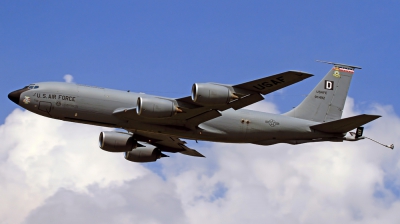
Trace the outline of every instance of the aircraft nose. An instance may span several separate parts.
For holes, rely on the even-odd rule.
[[[17,91],[14,91],[8,94],[8,98],[12,101],[17,104],[19,104],[19,103],[21,92],[20,90],[15,90]]]

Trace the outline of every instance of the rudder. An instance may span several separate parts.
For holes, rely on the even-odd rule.
[[[350,83],[355,69],[361,69],[360,67],[336,63],[320,61],[329,64],[333,64],[333,67],[303,101],[302,103],[290,111],[283,115],[319,122],[328,122],[337,120],[341,118]]]

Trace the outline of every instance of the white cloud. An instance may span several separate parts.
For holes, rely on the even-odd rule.
[[[73,82],[73,76],[69,74],[65,74],[67,75],[64,75],[63,79],[66,81],[64,82],[71,83]]]
[[[114,154],[101,151],[97,145],[97,137],[102,128],[64,122],[43,118],[26,111],[15,110],[0,128],[0,191],[4,202],[0,206],[0,223],[20,223],[25,219],[25,223],[166,223],[330,223],[396,223],[400,218],[400,202],[399,153],[368,141],[336,143],[317,143],[294,146],[282,144],[265,147],[247,144],[228,144],[206,143],[192,146],[206,155],[207,159],[188,157],[180,154],[161,159],[154,164],[145,166],[125,161],[120,154]],[[372,105],[370,110],[362,113],[379,114],[384,116],[367,126],[364,134],[384,142],[397,144],[400,133],[400,119],[389,106]],[[354,111],[354,101],[349,97],[344,113],[346,117],[361,113]],[[275,104],[262,102],[251,108],[277,112]],[[162,178],[145,167],[158,170]]]
[[[88,187],[89,194],[76,192],[64,189],[60,189],[55,195],[51,197],[38,209],[32,212],[26,223],[64,223],[68,224],[73,223],[120,223],[124,224],[137,223],[165,223],[167,219],[169,223],[185,223],[186,219],[179,199],[174,191],[173,186],[164,182],[161,178],[154,175],[146,175],[141,178],[134,179],[117,186],[113,185],[106,188],[99,188],[97,184]]]
[[[148,171],[138,164],[126,164],[122,154],[111,154],[100,150],[97,145],[98,135],[104,128],[81,125],[41,117],[28,111],[22,111],[16,108],[7,118],[4,125],[0,126],[0,153],[0,191],[3,195],[0,207],[0,223],[19,223],[33,209],[42,204],[44,200],[62,188],[68,189],[78,192],[87,192],[87,186],[96,183],[103,188],[111,184],[120,184],[124,181],[144,175]]]

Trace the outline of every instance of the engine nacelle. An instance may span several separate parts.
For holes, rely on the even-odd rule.
[[[147,162],[153,162],[160,158],[165,156],[159,149],[146,146],[147,147],[138,147],[134,149],[131,151],[125,152],[125,159],[129,161],[136,162],[142,162],[140,163]]]
[[[175,105],[172,101],[164,99],[156,98],[146,98],[138,97],[137,102],[136,113],[140,116],[151,118],[163,118],[170,117],[177,113],[177,112],[181,112],[181,110],[175,106]]]
[[[105,131],[100,133],[99,140],[99,144],[100,148],[106,151],[111,152],[123,152],[130,151],[135,148],[137,147],[137,143],[132,136],[132,135],[126,133],[116,132]]]
[[[238,97],[233,94],[228,87],[223,86],[209,83],[195,83],[192,87],[192,92],[191,97],[194,102],[204,105],[218,105],[225,104],[229,102],[233,99],[237,99]]]

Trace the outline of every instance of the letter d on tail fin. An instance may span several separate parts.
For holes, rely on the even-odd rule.
[[[341,118],[350,83],[355,69],[362,69],[359,67],[329,62],[319,61],[324,63],[333,64],[333,67],[312,91],[303,101],[302,103],[290,111],[283,115],[319,122],[327,122],[337,120]]]

